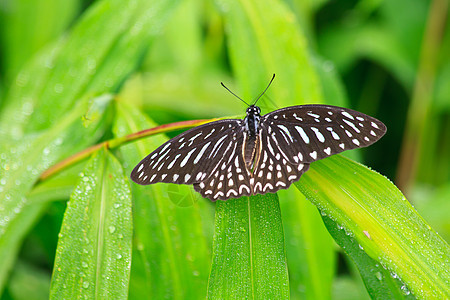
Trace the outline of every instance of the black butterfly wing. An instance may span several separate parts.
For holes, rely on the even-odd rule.
[[[300,163],[309,163],[341,152],[347,150],[368,146],[374,143],[382,137],[386,131],[385,125],[380,121],[374,118],[359,112],[349,109],[326,105],[304,105],[289,107],[280,109],[267,114],[262,117],[261,127],[265,129],[269,135],[273,136],[276,148],[275,153],[280,152],[285,158],[288,161],[295,164]]]
[[[135,182],[142,185],[153,184],[159,182],[182,184],[192,184],[200,182],[206,179],[224,158],[230,156],[233,151],[236,137],[242,130],[242,120],[222,120],[209,123],[196,127],[184,132],[163,144],[137,164],[131,173],[130,177]]]

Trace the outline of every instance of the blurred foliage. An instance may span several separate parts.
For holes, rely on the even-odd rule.
[[[431,297],[432,283],[450,293],[448,245],[443,240],[450,241],[450,37],[449,0],[417,1],[394,1],[220,0],[212,1],[190,0],[148,2],[143,0],[54,1],[6,0],[0,2],[0,299],[38,299],[68,297],[127,295],[132,299],[192,299],[250,295],[257,298],[266,293],[296,299],[346,299]],[[141,187],[125,182],[133,166],[168,137],[159,135],[115,149],[104,150],[42,182],[38,176],[54,164],[97,143],[172,121],[243,115],[245,106],[220,86],[221,81],[249,102],[262,90],[273,72],[278,77],[259,103],[264,113],[284,106],[311,103],[324,103],[354,108],[382,120],[388,127],[388,134],[370,148],[343,154],[367,165],[391,179],[414,206],[418,215],[393,185],[383,177],[341,157],[315,164],[295,188],[274,195],[240,202],[233,200],[214,205],[192,193],[191,188],[160,185]],[[414,266],[407,270],[388,264],[398,258],[408,262],[407,251],[387,250],[383,258],[374,242],[374,232],[389,239],[393,248],[408,249],[431,283],[419,289]],[[194,204],[185,208],[174,204],[177,193],[189,198]],[[346,190],[328,188],[332,184]],[[251,257],[240,256],[239,249]],[[168,132],[169,138],[179,132]]]

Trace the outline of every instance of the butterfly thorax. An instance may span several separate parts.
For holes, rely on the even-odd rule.
[[[245,139],[243,145],[243,155],[247,170],[251,173],[253,173],[255,164],[256,165],[259,158],[260,148],[259,143],[260,143],[259,139],[260,123],[261,116],[259,106],[252,105],[247,108],[247,115],[244,120],[245,126],[245,130],[246,134],[244,135]]]

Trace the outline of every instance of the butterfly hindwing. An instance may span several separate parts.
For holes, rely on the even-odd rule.
[[[251,195],[250,174],[246,168],[243,158],[242,152],[244,136],[242,131],[236,133],[236,139],[234,139],[233,149],[221,157],[214,169],[212,169],[208,176],[199,182],[194,184],[194,189],[204,197],[208,198],[214,201],[219,199],[224,200],[231,197],[236,198]]]
[[[256,194],[274,193],[279,190],[288,188],[292,183],[298,181],[301,175],[309,169],[309,164],[300,162],[289,161],[285,150],[281,149],[274,135],[269,134],[267,128],[261,128],[260,136],[261,150],[258,164],[253,173],[253,193]]]

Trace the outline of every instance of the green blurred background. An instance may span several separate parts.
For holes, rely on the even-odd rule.
[[[340,104],[376,117],[387,125],[388,133],[377,144],[354,155],[358,160],[391,179],[402,191],[422,216],[446,241],[450,241],[450,34],[448,18],[449,4],[446,0],[424,1],[412,0],[384,1],[371,0],[361,1],[319,1],[286,0],[281,2],[303,37],[310,59],[317,68],[334,75],[330,87],[334,93],[324,92],[324,101],[331,104]],[[187,0],[174,3],[169,9],[153,12],[164,14],[151,29],[152,40],[139,53],[135,69],[124,80],[101,91],[93,90],[92,94],[113,93],[141,108],[157,123],[163,124],[175,121],[241,115],[246,107],[220,86],[221,81],[238,94],[248,98],[257,95],[265,86],[240,86],[235,83],[236,69],[230,57],[239,55],[239,44],[229,43],[227,33],[230,29],[223,16],[223,12],[228,10],[229,1],[203,1]],[[0,111],[11,105],[7,101],[19,101],[11,96],[11,86],[20,85],[22,80],[40,80],[20,71],[68,37],[76,25],[98,1],[59,0],[1,0],[0,5]],[[57,201],[52,203],[22,243],[20,253],[2,299],[27,299],[23,296],[31,292],[39,299],[47,297],[58,235],[66,203]],[[340,254],[333,294],[335,299],[364,298],[368,297],[350,262]],[[259,103],[264,113],[282,107],[284,103],[308,103],[308,99],[278,99],[269,91]],[[110,26],[124,26],[124,37],[142,29],[114,23],[113,18]],[[109,27],[98,28],[99,42],[109,34]],[[112,130],[106,130],[97,140],[105,140],[112,137]],[[278,73],[274,85],[283,78],[283,70],[273,70]],[[256,75],[269,81],[272,73]],[[327,99],[326,95],[339,95],[339,99]],[[268,35],[267,39],[291,38]],[[84,32],[78,29],[77,34],[83,37]],[[121,66],[107,72],[118,72]],[[63,73],[53,76],[69,76]]]

